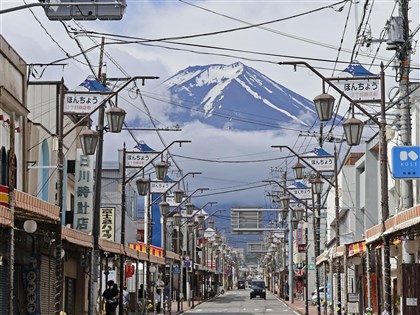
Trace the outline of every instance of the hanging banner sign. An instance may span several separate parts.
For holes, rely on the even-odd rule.
[[[161,194],[166,192],[173,187],[174,183],[175,182],[159,181],[151,181],[150,184],[150,192],[153,193],[159,193]]]
[[[331,80],[331,82],[339,88],[348,96],[353,100],[358,101],[372,101],[377,100],[379,103],[381,99],[380,84],[380,79],[376,78],[368,79],[369,78],[362,79],[358,79],[348,78],[350,79]]]
[[[288,188],[288,189],[292,195],[301,200],[310,199],[312,198],[312,189],[310,188]]]
[[[95,110],[95,108],[99,106],[108,95],[109,93],[104,94],[88,92],[83,92],[77,91],[79,92],[67,92],[64,97],[64,113],[69,114],[69,113],[82,114],[88,114]]]
[[[334,156],[305,156],[307,157],[303,157],[305,161],[309,163],[316,171],[323,172],[333,172],[334,170]]]
[[[115,241],[115,208],[100,208],[100,237],[101,239],[105,239],[111,241]]]
[[[125,164],[126,162],[126,167],[131,167],[135,168],[139,167],[143,167],[159,154],[161,153],[159,152],[126,152],[126,159]]]

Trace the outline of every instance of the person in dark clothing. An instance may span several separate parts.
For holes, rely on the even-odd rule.
[[[139,289],[138,292],[138,299],[141,301],[143,301],[144,297],[145,299],[144,292],[144,288],[143,284],[141,284]]]
[[[109,280],[107,284],[107,289],[103,292],[102,296],[104,299],[106,304],[105,305],[106,315],[115,315],[115,311],[119,303],[118,300],[119,295],[119,291],[117,286],[114,282],[113,280]]]

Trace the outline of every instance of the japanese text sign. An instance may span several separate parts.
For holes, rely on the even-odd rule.
[[[353,100],[358,101],[364,101],[362,100],[371,101],[376,100],[380,101],[381,97],[380,86],[380,81],[377,77],[373,79],[359,79],[361,80],[350,79],[346,80],[346,79],[334,81],[333,83],[339,88],[348,96]]]
[[[87,233],[92,232],[93,210],[93,160],[92,156],[83,155],[82,150],[78,148],[77,152],[76,163],[75,193],[76,191],[76,207],[74,215],[74,229],[81,230]]]
[[[107,94],[103,94],[88,92],[67,92],[64,97],[64,113],[68,113],[87,114],[91,113],[95,108],[99,106],[108,95]]]
[[[110,241],[114,241],[115,239],[115,208],[100,208],[100,238],[105,239]]]

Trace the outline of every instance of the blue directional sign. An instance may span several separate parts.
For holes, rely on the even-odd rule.
[[[420,178],[420,146],[396,146],[392,148],[392,174],[393,178],[398,179],[415,179]]]

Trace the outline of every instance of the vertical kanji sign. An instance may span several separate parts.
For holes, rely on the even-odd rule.
[[[91,156],[83,155],[82,150],[78,149],[77,151],[75,181],[76,203],[74,218],[74,228],[82,231],[88,233],[92,232],[93,212],[93,157]]]
[[[115,208],[100,208],[100,238],[105,239],[111,241],[115,241]]]

